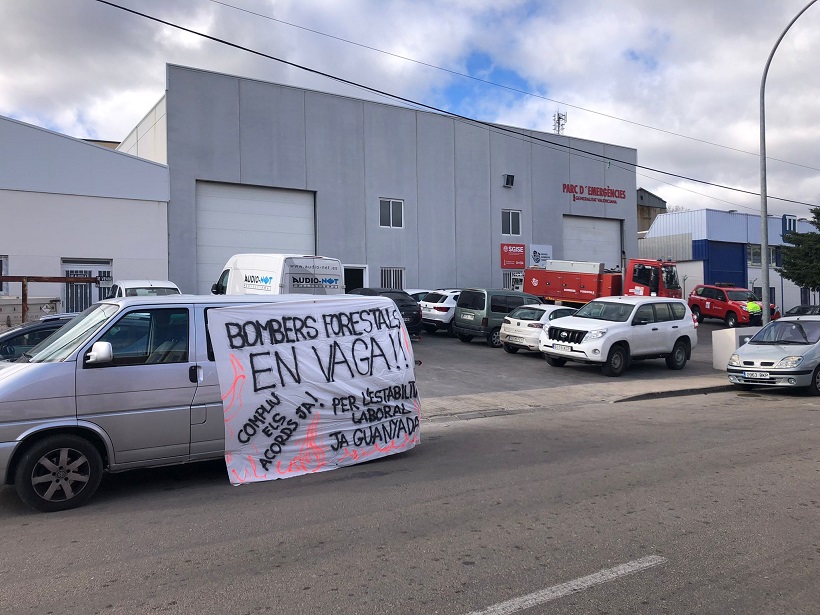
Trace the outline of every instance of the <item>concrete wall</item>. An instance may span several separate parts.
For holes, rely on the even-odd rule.
[[[92,261],[112,260],[114,279],[168,279],[167,244],[167,211],[165,202],[150,202],[107,198],[14,191],[0,191],[4,221],[0,226],[0,249],[8,258],[8,275],[62,276],[62,260]],[[60,283],[29,283],[30,296],[60,297],[62,290]],[[20,295],[20,283],[8,283],[9,295]]]

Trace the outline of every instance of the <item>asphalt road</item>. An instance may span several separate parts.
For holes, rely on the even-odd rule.
[[[820,457],[817,452],[820,399],[789,393],[731,391],[612,403],[567,403],[560,395],[539,405],[484,415],[439,415],[422,421],[422,444],[407,453],[322,474],[231,488],[223,464],[210,463],[109,475],[91,503],[82,509],[47,515],[30,512],[9,488],[0,489],[0,614],[285,613],[390,613],[715,614],[817,614],[820,603]],[[483,388],[501,391],[543,387],[559,378],[569,387],[585,383],[592,391],[611,381],[594,368],[552,370],[540,358],[506,354],[475,342],[469,345],[443,337],[423,340],[416,348],[421,395],[457,395]],[[711,357],[697,355],[683,372],[670,372],[662,361],[645,361],[623,376],[664,389],[711,365]],[[468,366],[476,375],[465,383]]]

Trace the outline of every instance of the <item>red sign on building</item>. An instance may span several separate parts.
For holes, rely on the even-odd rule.
[[[525,244],[501,243],[501,269],[525,269],[525,264],[526,248]]]

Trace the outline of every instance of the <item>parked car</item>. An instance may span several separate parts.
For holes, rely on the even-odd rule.
[[[381,296],[390,298],[395,302],[403,318],[409,334],[415,336],[420,335],[422,328],[422,323],[421,308],[418,302],[413,299],[409,294],[402,290],[387,288],[358,288],[350,291],[350,294],[355,294],[369,296]]]
[[[0,361],[14,361],[51,335],[74,317],[77,313],[66,313],[46,316],[37,321],[29,322],[7,330],[0,333]]]
[[[509,353],[515,353],[521,349],[531,351],[539,351],[539,341],[542,328],[556,319],[574,314],[577,309],[558,305],[532,304],[516,308],[505,317],[500,332],[500,340],[505,351]]]
[[[452,324],[459,295],[461,291],[458,289],[441,289],[429,293],[419,302],[422,309],[422,315],[423,327],[427,332],[432,333],[440,329],[445,330],[452,335]]]
[[[751,290],[727,285],[705,285],[701,284],[694,287],[688,298],[688,305],[700,324],[706,318],[715,318],[723,320],[727,327],[744,326],[758,326],[762,324],[762,317],[760,313],[750,315],[747,305],[750,301],[760,304],[760,300]],[[770,312],[772,320],[779,318],[780,314],[776,305],[770,303]]]
[[[571,361],[601,365],[603,373],[608,376],[620,376],[628,367],[632,359],[665,358],[668,369],[683,370],[697,342],[697,323],[685,300],[657,297],[622,296],[595,299],[581,307],[574,315],[563,318],[542,331],[539,347],[549,364],[554,367],[560,367]]]
[[[428,289],[403,289],[408,294],[415,300],[419,302],[423,300],[427,294],[432,291]]]
[[[761,329],[730,357],[727,367],[728,380],[738,389],[749,390],[756,386],[794,388],[803,388],[813,395],[820,395],[820,316],[809,315],[807,316],[785,317],[769,323]]]
[[[812,305],[799,305],[791,308],[784,313],[784,316],[815,315],[820,314],[820,306]]]
[[[33,508],[47,513],[78,507],[91,499],[105,471],[116,472],[140,468],[225,458],[225,418],[213,350],[207,330],[208,310],[224,307],[304,300],[304,296],[283,294],[271,296],[208,296],[186,295],[108,299],[95,303],[15,363],[0,363],[0,485],[13,484],[20,498]],[[313,301],[349,301],[353,307],[360,302],[353,296],[311,296]]]
[[[172,282],[165,280],[154,280],[142,279],[140,280],[118,280],[114,282],[110,290],[109,297],[112,298],[142,296],[159,296],[180,294],[180,289]]]
[[[502,289],[472,289],[462,289],[458,299],[453,324],[453,331],[461,342],[469,342],[476,337],[484,338],[490,347],[501,347],[500,332],[504,317],[514,309],[526,304],[544,303],[539,297],[517,291]]]

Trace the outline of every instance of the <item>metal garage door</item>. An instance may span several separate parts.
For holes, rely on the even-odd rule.
[[[622,246],[621,237],[621,221],[597,218],[570,216],[563,216],[563,260],[569,260],[593,262],[603,262],[607,268],[620,267]]]
[[[207,182],[197,182],[196,191],[197,215],[197,292],[206,294],[210,292],[211,285],[217,280],[228,257],[238,253],[283,253],[316,254],[314,193],[310,192]]]

